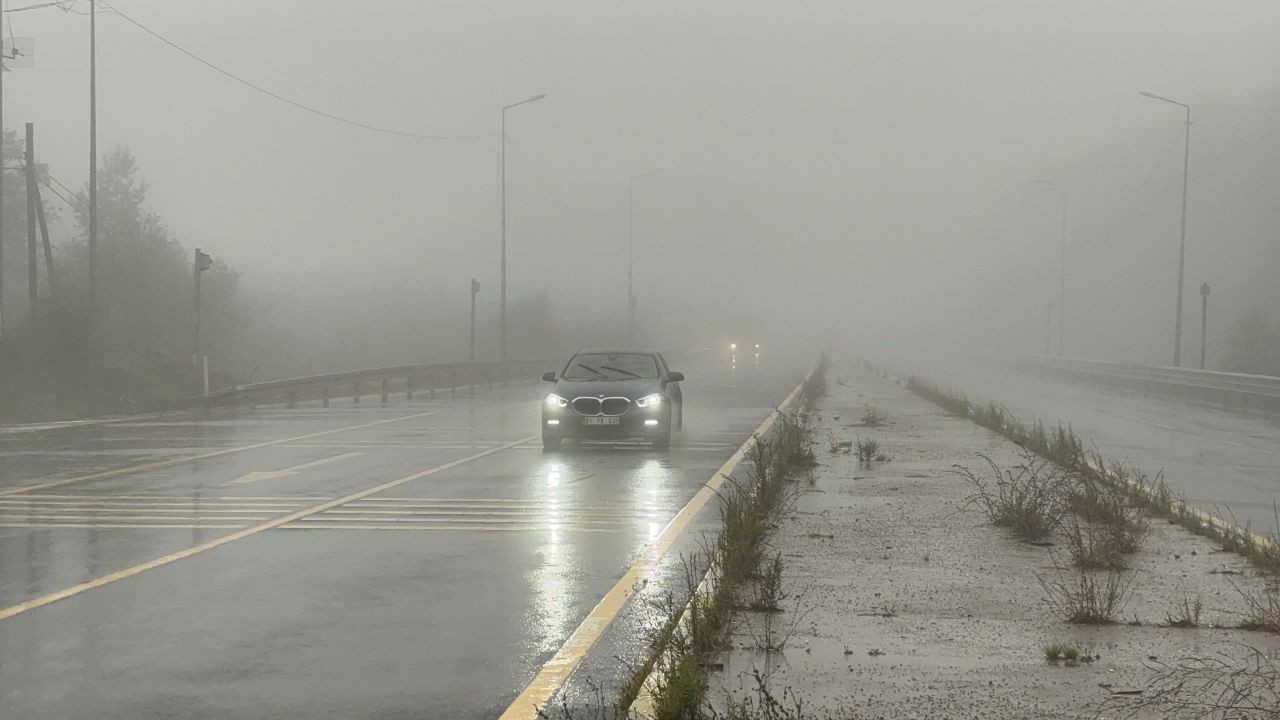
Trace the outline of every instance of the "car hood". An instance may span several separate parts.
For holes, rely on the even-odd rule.
[[[579,397],[626,397],[633,400],[662,390],[661,381],[654,379],[604,380],[584,381],[558,380],[551,391],[569,400]]]

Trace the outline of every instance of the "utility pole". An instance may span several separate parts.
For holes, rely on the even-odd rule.
[[[199,368],[201,361],[201,273],[212,266],[212,257],[202,252],[200,248],[196,248],[194,252],[193,269],[193,326],[194,330],[193,347],[193,365]]]
[[[28,121],[25,125],[26,146],[25,150],[26,201],[27,229],[28,291],[28,322],[33,326],[37,322],[36,317],[38,298],[36,215],[36,206],[34,144],[34,124]]]
[[[1174,352],[1173,365],[1180,368],[1180,359],[1182,335],[1183,298],[1185,263],[1186,237],[1186,223],[1188,196],[1189,158],[1189,146],[1191,123],[1191,109],[1190,105],[1145,91],[1140,91],[1140,95],[1182,107],[1185,111],[1185,130],[1183,186],[1181,216],[1181,224],[1177,289]]]
[[[633,290],[633,284],[634,208],[634,189],[636,180],[661,172],[664,168],[657,168],[632,176],[629,182],[628,209],[627,277],[628,333],[628,344],[635,344],[635,312],[637,302]]]
[[[96,0],[89,0],[90,13],[90,123],[89,152],[90,156],[89,177],[89,197],[88,258],[89,289],[88,306],[89,340],[90,351],[88,361],[91,376],[96,372],[101,360],[100,356],[101,342],[99,322],[99,300],[97,250],[97,213],[98,207],[96,112]]]
[[[57,295],[53,255],[45,211],[38,183],[34,185],[37,214],[37,218],[43,243],[43,247],[46,264],[46,275],[48,287],[48,293],[50,300]]]
[[[1045,357],[1049,357],[1052,353],[1051,345],[1052,335],[1053,302],[1050,302],[1046,304],[1046,325],[1045,348]]]
[[[1201,337],[1200,360],[1200,369],[1204,370],[1206,366],[1207,332],[1207,310],[1208,298],[1210,294],[1210,287],[1208,283],[1203,283],[1200,288],[1200,292],[1202,299],[1202,318]]]
[[[543,93],[503,107],[502,111],[501,156],[501,255],[500,282],[500,330],[499,353],[500,359],[507,359],[507,272],[506,229],[507,225],[506,214],[507,205],[506,200],[506,150],[507,144],[506,115],[507,111],[520,105],[540,100],[547,96]]]
[[[1059,273],[1060,277],[1058,343],[1058,356],[1064,356],[1065,310],[1065,298],[1067,243],[1067,191],[1065,185],[1051,180],[1038,178],[1031,181],[1032,184],[1050,185],[1057,188],[1060,194],[1061,208],[1060,261]],[[1051,353],[1047,349],[1046,356]]]
[[[470,330],[469,353],[469,362],[475,362],[476,311],[476,297],[480,289],[480,282],[476,279],[472,277],[470,287]]]
[[[3,224],[3,181],[5,173],[4,164],[3,138],[4,134],[3,113],[3,80],[6,55],[3,49],[3,42],[0,40],[0,340],[3,340],[6,323],[4,309],[4,285],[5,267],[3,255],[4,247]]]

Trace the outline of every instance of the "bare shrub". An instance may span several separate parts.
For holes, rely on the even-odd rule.
[[[877,441],[871,438],[865,439],[858,438],[855,447],[857,456],[860,462],[869,462],[877,458],[879,454],[879,446]]]
[[[1199,597],[1192,600],[1184,596],[1180,603],[1174,607],[1172,611],[1166,614],[1166,623],[1169,627],[1182,628],[1194,628],[1199,627],[1203,604]]]
[[[868,427],[877,427],[883,425],[887,419],[877,406],[868,406],[861,419],[862,425]]]
[[[1059,523],[1065,511],[1064,478],[1062,471],[1043,460],[1038,460],[1031,451],[1023,450],[1023,463],[1016,466],[1017,471],[1002,469],[987,455],[978,455],[989,465],[991,476],[980,476],[964,466],[954,465],[953,472],[962,476],[974,487],[975,492],[966,498],[966,503],[978,506],[995,526],[1008,528],[1023,539],[1038,540],[1048,537]]]
[[[1243,628],[1276,633],[1280,633],[1280,578],[1268,578],[1260,591],[1250,592],[1236,586],[1237,591],[1245,601],[1246,607],[1245,619],[1240,624]]]
[[[1055,559],[1054,576],[1036,576],[1046,594],[1045,602],[1056,615],[1065,622],[1084,624],[1111,624],[1127,602],[1133,576],[1128,571],[1110,570],[1097,572],[1078,567],[1064,568],[1057,564]]]
[[[1122,527],[1108,524],[1083,523],[1072,515],[1069,520],[1063,523],[1063,531],[1072,565],[1079,568],[1094,569],[1125,569],[1127,565],[1125,554],[1128,548],[1126,537]]]
[[[1094,718],[1118,718],[1157,717],[1169,720],[1274,720],[1280,717],[1280,667],[1260,651],[1250,647],[1242,658],[1224,654],[1208,657],[1192,657],[1181,659],[1171,664],[1153,663],[1148,666],[1155,674],[1146,682],[1142,694],[1130,696],[1112,696],[1099,704]]]

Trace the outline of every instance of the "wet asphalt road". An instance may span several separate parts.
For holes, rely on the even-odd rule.
[[[25,432],[0,432],[0,718],[490,718],[500,714],[659,531],[801,379],[804,363],[740,360],[732,370],[725,356],[708,356],[678,365],[686,374],[686,429],[668,454],[625,445],[575,448],[545,455],[535,437],[543,385],[528,384],[391,403],[337,401],[332,408],[232,410],[202,416],[173,415]],[[607,672],[636,649],[630,633],[611,631],[602,638],[582,668]],[[25,611],[24,604],[102,577],[113,581]],[[220,546],[138,571],[138,566],[221,539]],[[343,498],[385,485],[390,487],[339,503]]]
[[[1086,442],[1092,441],[1108,460],[1123,461],[1154,476],[1159,471],[1172,489],[1187,496],[1197,507],[1226,515],[1261,532],[1278,531],[1274,504],[1280,496],[1280,421],[1245,415],[1064,380],[1055,380],[1044,374],[1027,374],[979,359],[921,355],[894,363],[893,370],[903,376],[914,372],[939,384],[963,391],[974,401],[996,400],[1024,420],[1038,418],[1046,422],[1070,424]]]

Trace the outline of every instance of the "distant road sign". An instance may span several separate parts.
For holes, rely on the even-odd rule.
[[[28,37],[16,37],[12,38],[0,38],[0,53],[3,57],[3,65],[4,69],[32,68],[34,64],[34,38]]]

